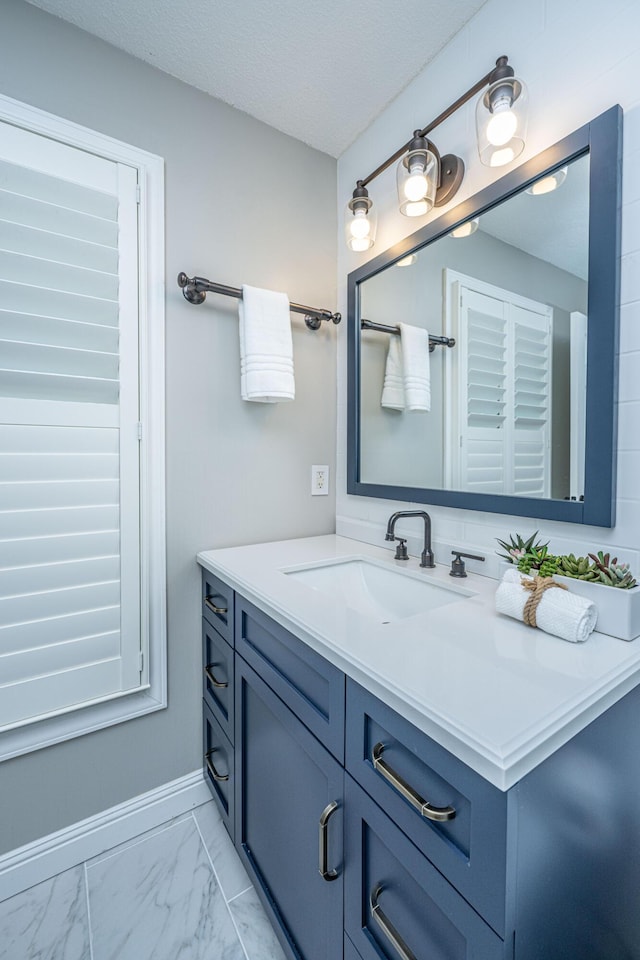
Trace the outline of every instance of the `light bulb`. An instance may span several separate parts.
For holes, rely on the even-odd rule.
[[[424,199],[414,202],[409,202],[404,205],[402,212],[409,217],[414,217],[421,216],[429,212],[431,208],[426,199]]]
[[[511,109],[511,103],[510,99],[505,97],[494,106],[491,117],[487,124],[486,131],[486,137],[490,144],[496,146],[502,146],[508,143],[513,137],[516,131],[518,122],[516,116]]]
[[[427,179],[423,171],[411,173],[404,183],[403,188],[405,196],[408,200],[413,202],[422,200],[425,196],[428,186]]]
[[[356,210],[352,219],[349,224],[349,228],[351,236],[358,239],[368,238],[370,232],[371,226],[366,210]],[[368,244],[367,246],[359,249],[368,249]]]
[[[509,147],[505,147],[492,153],[489,165],[492,167],[497,167],[505,165],[509,163],[515,159],[516,154],[513,148]]]

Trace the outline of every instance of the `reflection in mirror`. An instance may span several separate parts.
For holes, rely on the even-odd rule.
[[[360,317],[377,326],[361,329],[360,426],[360,480],[366,483],[542,498],[582,500],[584,491],[589,202],[589,154],[585,154],[417,251],[360,283]]]

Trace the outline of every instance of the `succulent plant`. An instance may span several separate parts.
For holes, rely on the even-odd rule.
[[[507,553],[498,553],[499,556],[511,563],[517,564],[532,550],[537,550],[549,545],[535,542],[539,531],[535,531],[526,541],[518,534],[510,536],[509,541],[504,541],[497,538],[498,543]]]
[[[628,563],[618,563],[618,557],[611,559],[609,553],[605,554],[600,550],[597,555],[593,554],[588,555],[593,560],[594,566],[598,573],[600,582],[606,585],[624,589],[628,589],[636,585],[636,581],[631,573]]]
[[[538,546],[532,546],[519,560],[517,564],[518,570],[524,573],[529,574],[533,570],[538,571],[540,576],[545,577],[553,576],[558,570],[558,557],[548,553],[548,544]]]
[[[594,582],[599,581],[599,572],[589,557],[576,557],[573,553],[568,555],[564,555],[559,558],[559,563],[557,573],[570,578]]]

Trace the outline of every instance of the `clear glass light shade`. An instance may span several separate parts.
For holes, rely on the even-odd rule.
[[[355,252],[362,252],[368,250],[374,245],[377,226],[377,217],[375,209],[371,203],[350,201],[345,207],[345,238],[348,248]]]
[[[401,214],[411,217],[421,216],[429,212],[434,207],[439,174],[437,157],[429,150],[414,150],[407,153],[400,161],[397,168],[397,184],[399,207]]]
[[[476,125],[479,155],[482,163],[488,166],[497,167],[511,163],[523,150],[526,142],[528,97],[525,85],[514,76],[495,81],[479,98],[476,108]]]

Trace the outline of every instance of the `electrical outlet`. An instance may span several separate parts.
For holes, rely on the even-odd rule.
[[[312,465],[311,472],[311,496],[328,495],[329,491],[329,467],[326,465]]]

